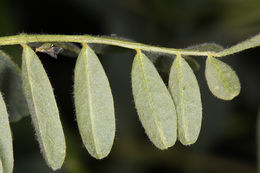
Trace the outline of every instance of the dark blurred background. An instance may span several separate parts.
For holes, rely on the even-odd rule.
[[[136,113],[131,90],[130,74],[134,51],[127,50],[122,52],[99,56],[110,81],[115,103],[116,119],[116,135],[113,147],[109,156],[102,160],[96,160],[89,155],[82,144],[75,119],[75,113],[73,103],[73,74],[76,58],[71,58],[59,55],[57,60],[44,54],[38,53],[53,85],[66,137],[67,149],[66,159],[60,173],[133,173],[167,172],[182,173],[253,173],[257,172],[257,159],[256,126],[257,113],[260,102],[260,70],[259,66],[260,48],[255,48],[224,58],[223,61],[231,65],[240,78],[242,89],[240,95],[231,101],[222,101],[213,96],[207,87],[204,75],[205,57],[196,57],[202,67],[196,74],[200,85],[203,105],[203,119],[201,131],[198,141],[193,145],[186,147],[177,142],[173,147],[165,151],[157,150],[146,136]],[[43,1],[29,0],[0,0],[0,36],[19,34],[20,32],[43,34],[67,34],[116,35],[129,38],[139,42],[167,47],[182,48],[206,42],[215,43],[228,47],[260,32],[260,0],[254,0],[178,0],[59,0],[47,0]],[[40,153],[31,122],[30,117],[27,117],[11,125],[14,141],[15,173],[46,173],[53,172],[46,165]],[[11,52],[19,64],[21,58],[21,47],[10,47]]]

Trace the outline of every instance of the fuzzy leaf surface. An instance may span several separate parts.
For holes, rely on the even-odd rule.
[[[142,53],[138,52],[135,57],[133,62],[131,75],[132,79],[132,87],[134,98],[135,103],[139,118],[149,138],[157,148],[161,149],[166,149],[174,145],[176,141],[177,135],[177,131],[176,112],[174,104],[170,95],[163,81],[151,61]]]
[[[225,63],[217,59],[212,57],[208,57],[206,61],[206,65],[205,74],[208,86],[211,92],[217,97],[224,100],[231,100],[239,94],[241,88],[238,76],[236,75],[235,71],[231,70],[233,69]]]
[[[98,159],[102,159],[108,155],[112,147],[114,139],[115,133],[115,126],[114,107],[113,98],[108,80],[104,70],[98,58],[92,49],[88,45],[84,45],[80,53],[76,63],[75,72],[75,83],[74,90],[76,113],[77,121],[82,140],[84,144],[90,155]]]
[[[21,72],[17,65],[13,62],[9,56],[2,51],[0,51],[0,89],[3,94],[4,95],[9,115],[9,119],[11,122],[20,120],[23,117],[29,115],[29,112],[24,93],[22,87],[22,83]]]
[[[32,120],[40,147],[42,153],[48,165],[54,170],[58,169],[62,166],[65,156],[65,152],[66,148],[65,143],[65,139],[60,119],[59,114],[54,95],[53,90],[47,75],[39,59],[33,50],[27,45],[23,45],[22,69],[23,85],[24,90]]]
[[[177,56],[172,65],[169,78],[169,89],[175,104],[177,113],[178,134],[178,138],[183,145],[189,145],[195,143],[199,135],[200,130],[201,126],[202,112],[202,108],[200,92],[199,86],[195,76],[191,68],[185,60],[181,56]]]
[[[0,93],[0,156],[1,166],[0,171],[3,170],[2,172],[7,173],[12,173],[13,169],[13,150],[12,137],[9,123],[7,110],[2,96]]]

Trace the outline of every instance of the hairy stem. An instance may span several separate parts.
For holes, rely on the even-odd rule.
[[[239,52],[252,47],[259,46],[260,44],[260,43],[248,46],[248,45],[244,47],[239,44],[238,45],[240,46],[234,46],[219,53],[211,51],[204,51],[192,50],[182,49],[168,48],[148,45],[146,44],[138,43],[126,40],[123,40],[118,38],[108,37],[104,37],[85,35],[41,35],[35,34],[29,35],[25,34],[21,34],[19,35],[0,37],[0,46],[3,45],[8,45],[23,44],[37,42],[65,42],[86,43],[90,43],[110,45],[122,47],[137,50],[141,50],[151,52],[155,52],[169,54],[194,55],[192,56],[207,56],[220,57]],[[234,49],[232,48],[236,48],[239,47],[239,49]]]
[[[247,49],[253,48],[259,46],[260,46],[260,34],[257,34],[257,35],[249,39],[235,45],[222,51],[218,53],[217,52],[217,57],[220,57],[236,53],[240,52]]]

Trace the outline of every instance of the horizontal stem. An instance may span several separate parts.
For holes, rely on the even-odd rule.
[[[175,54],[199,56],[207,56],[220,57],[228,55],[242,51],[253,47],[260,46],[260,42],[259,40],[260,34],[259,34],[252,38],[236,45],[224,50],[220,52],[206,51],[193,50],[183,49],[168,48],[143,44],[117,38],[109,37],[103,37],[87,35],[44,35],[32,34],[33,35],[22,34],[18,35],[1,37],[0,38],[0,46],[5,45],[26,44],[36,42],[65,42],[86,43],[90,43],[110,45],[127,48],[129,49],[140,50],[149,52],[153,52],[169,54]]]
[[[117,46],[136,50],[139,49],[145,51],[151,52],[155,52],[169,54],[175,54],[180,53],[183,55],[205,56],[211,55],[215,56],[215,52],[205,51],[190,50],[180,49],[169,48],[154,46],[128,41],[110,37],[102,37],[86,35],[30,35],[23,34],[19,35],[11,36],[0,37],[0,46],[3,45],[11,45],[28,43],[39,42],[65,42],[86,43],[90,43],[101,44]]]

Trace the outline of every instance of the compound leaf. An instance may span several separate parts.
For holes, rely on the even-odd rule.
[[[225,63],[215,58],[209,56],[206,61],[206,65],[205,74],[207,82],[208,85],[211,92],[217,97],[224,100],[231,100],[240,93],[241,86],[238,78],[235,72],[235,71],[232,70],[230,66],[229,66]]]
[[[192,70],[186,61],[179,54],[174,61],[171,68],[169,79],[169,89],[175,104],[177,113],[178,134],[178,138],[183,145],[189,145],[195,143],[199,135],[200,130],[201,126],[202,112],[202,108],[200,92],[199,86],[197,82],[196,78]]]
[[[151,61],[142,53],[138,51],[134,59],[132,67],[132,74],[131,72],[132,80],[132,87],[136,108],[141,122],[148,136],[155,146],[161,149],[166,149],[174,145],[177,137],[177,131],[176,112],[174,104],[168,91],[165,85]]]
[[[65,148],[66,150],[64,134],[62,127],[59,116],[59,114],[55,99],[51,85],[47,75],[39,59],[33,50],[27,45],[23,45],[22,69],[23,85],[24,90],[29,109],[32,119],[33,124],[35,128],[40,148],[46,161],[51,168],[55,170],[61,167],[63,163],[65,156]]]
[[[2,172],[7,173],[12,173],[13,167],[13,149],[11,132],[8,119],[8,115],[4,101],[0,92],[0,156],[1,166],[0,171],[3,170]]]
[[[10,57],[2,51],[0,51],[0,89],[3,94],[4,95],[9,115],[9,119],[11,122],[20,120],[23,117],[29,115],[29,111],[28,108],[24,94],[22,87],[21,71],[20,70],[16,64],[14,64]]]
[[[86,148],[90,154],[97,159],[101,159],[107,156],[111,150],[114,139],[115,133],[115,124],[114,109],[113,98],[107,77],[101,64],[98,58],[92,49],[88,45],[84,45],[80,53],[76,63],[75,72],[75,84],[74,88],[75,104],[77,121],[81,137]]]

